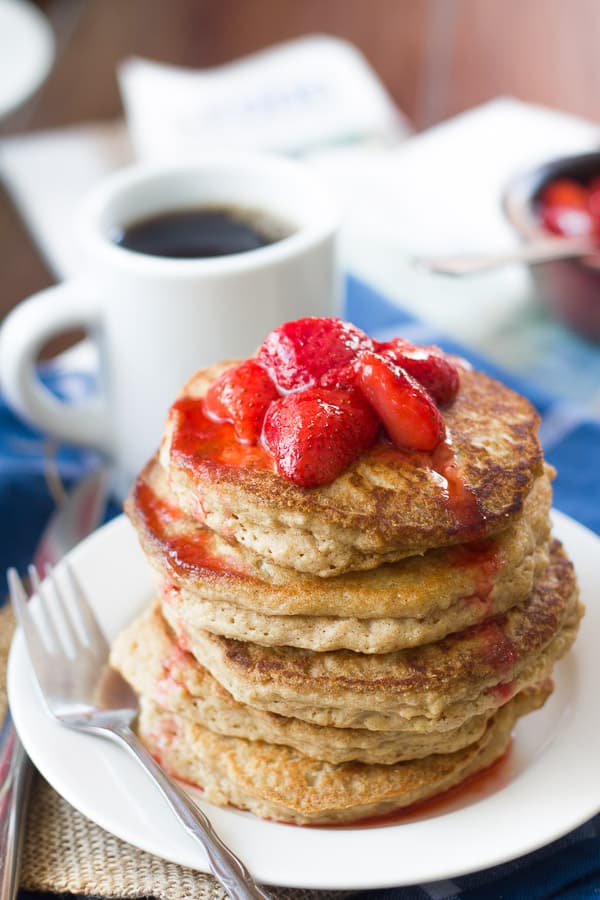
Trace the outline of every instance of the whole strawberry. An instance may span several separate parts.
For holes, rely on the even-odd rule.
[[[375,442],[379,429],[379,422],[374,412],[357,391],[309,388],[301,392],[282,397],[271,405],[266,415],[263,430],[263,444],[275,458],[278,472],[284,478],[302,487],[314,487],[332,482],[362,453]]]
[[[255,360],[251,359],[225,371],[210,387],[205,398],[205,409],[209,416],[216,421],[227,421],[233,424],[236,436],[240,442],[247,444],[256,444],[260,439],[265,415],[269,406],[278,396],[276,388],[266,371]]]

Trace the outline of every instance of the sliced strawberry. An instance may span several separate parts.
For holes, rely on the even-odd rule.
[[[389,358],[419,382],[432,396],[438,405],[443,406],[454,400],[458,391],[460,382],[458,368],[443,352],[440,348],[435,346],[419,347],[412,345],[403,339],[397,339],[384,343],[376,343],[375,348],[378,353]]]
[[[216,421],[227,421],[232,423],[238,440],[247,444],[256,444],[260,438],[265,415],[269,406],[278,396],[277,390],[267,372],[255,360],[251,359],[225,371],[210,387],[205,398],[205,408],[208,415]]]
[[[352,361],[344,365],[333,368],[324,373],[319,380],[319,385],[325,388],[350,391],[354,391],[356,387],[357,372],[356,365],[357,360],[353,359]]]
[[[594,221],[596,233],[600,233],[600,178],[596,176],[590,183],[588,187],[588,209]]]
[[[397,354],[418,349],[416,345],[401,337],[397,337],[385,342],[373,340],[373,350],[380,355],[387,356],[395,361]]]
[[[270,374],[273,380],[282,391],[297,390],[317,384],[329,370],[341,367],[352,361],[360,350],[372,348],[371,340],[365,333],[350,323],[334,318],[304,318],[284,324],[270,333],[262,344],[258,354],[258,360]]]
[[[570,178],[557,178],[546,185],[541,192],[539,196],[539,200],[542,205],[549,207],[558,207],[572,209],[587,210],[588,204],[588,193],[586,188],[580,183]]]
[[[399,447],[427,451],[434,449],[445,438],[445,427],[443,419],[433,400],[424,388],[410,375],[389,359],[373,352],[367,352],[362,354],[357,364],[358,374],[358,385],[383,422],[392,441]]]
[[[355,459],[375,441],[379,428],[377,417],[359,392],[312,388],[279,399],[271,405],[265,418],[263,433],[263,444],[275,458],[279,475],[302,487],[313,487],[330,483]]]
[[[555,234],[565,237],[576,237],[591,236],[595,229],[595,223],[592,214],[586,209],[555,206],[546,206],[542,208],[541,217],[542,224],[545,229]]]

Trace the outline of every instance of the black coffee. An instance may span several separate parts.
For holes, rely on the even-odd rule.
[[[196,258],[215,257],[251,251],[266,246],[282,239],[292,231],[263,212],[224,207],[205,207],[167,212],[135,222],[115,232],[112,236],[115,243],[134,252],[156,256],[175,258]]]

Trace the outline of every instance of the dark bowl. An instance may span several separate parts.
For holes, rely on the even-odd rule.
[[[587,259],[561,260],[535,265],[531,269],[541,301],[567,326],[587,339],[600,342],[600,256]],[[506,216],[525,242],[549,236],[539,220],[538,207],[540,193],[546,184],[558,177],[569,177],[586,184],[595,176],[600,176],[600,151],[574,156],[561,158],[545,163],[514,178],[507,187],[502,200]]]

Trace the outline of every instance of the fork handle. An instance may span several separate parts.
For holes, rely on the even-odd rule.
[[[14,900],[18,891],[21,853],[24,836],[28,792],[31,779],[32,766],[17,735],[9,713],[7,713],[0,737],[0,900]]]
[[[129,751],[146,771],[155,783],[174,814],[188,833],[202,845],[206,852],[211,872],[219,881],[233,900],[270,900],[269,896],[255,882],[252,876],[240,859],[223,843],[202,811],[191,799],[167,774],[147,750],[130,727],[122,722],[97,730],[100,735],[112,737]]]

